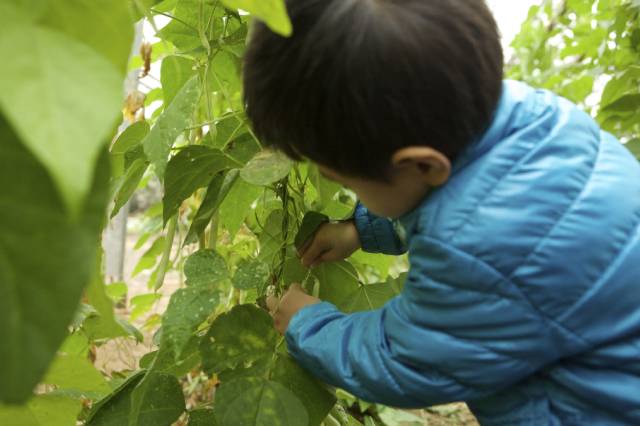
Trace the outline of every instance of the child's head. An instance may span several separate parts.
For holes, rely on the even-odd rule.
[[[370,209],[379,214],[399,216],[411,208],[423,197],[430,186],[441,184],[448,178],[451,160],[488,126],[501,92],[503,59],[498,31],[494,20],[483,0],[287,0],[287,6],[294,30],[291,38],[284,38],[270,31],[261,23],[256,23],[245,58],[244,75],[244,94],[248,115],[258,136],[266,143],[282,150],[295,159],[305,157],[320,165],[325,174],[352,187]]]

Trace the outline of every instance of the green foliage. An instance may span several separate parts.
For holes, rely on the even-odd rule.
[[[252,15],[262,21],[283,36],[292,33],[283,0],[134,0],[126,2],[111,0],[26,0],[0,3],[0,53],[10,59],[0,72],[0,205],[0,365],[0,402],[24,403],[17,407],[0,405],[0,425],[72,425],[76,419],[90,425],[168,425],[188,415],[188,424],[249,425],[360,424],[340,407],[346,403],[288,357],[285,339],[274,330],[272,318],[262,307],[267,295],[281,295],[293,281],[346,312],[378,309],[402,290],[407,261],[360,252],[345,261],[325,264],[309,272],[295,254],[328,219],[343,219],[352,214],[355,195],[323,177],[313,164],[295,164],[281,154],[263,149],[248,125],[241,94],[240,66]],[[583,105],[607,129],[621,136],[633,155],[640,155],[639,2],[622,0],[545,0],[533,8],[513,46],[515,54],[507,70],[508,75],[553,90]],[[150,165],[162,186],[164,200],[145,211],[136,250],[145,250],[132,274],[150,271],[149,291],[127,299],[126,283],[105,284],[96,257],[108,199],[114,215],[138,189],[159,181],[148,171]],[[144,106],[162,104],[148,119],[133,124],[111,143],[110,155],[100,155],[115,128],[133,29],[131,15],[150,18],[160,14],[170,19],[149,57],[160,70],[159,85],[148,92]],[[147,315],[142,331],[153,332],[153,347],[139,362],[140,370],[114,372],[109,380],[91,364],[90,354],[112,338],[144,340],[142,334],[126,320],[137,322]],[[416,419],[392,409],[379,409],[379,418],[387,425]],[[161,288],[168,272],[180,279],[176,289]],[[132,71],[145,62],[136,56],[127,67]],[[44,394],[32,395],[36,383],[46,384]],[[91,409],[82,409],[80,400],[92,400]],[[163,295],[170,296],[165,312],[161,310]]]
[[[163,201],[163,212],[165,224],[177,211],[182,202],[188,198],[198,189],[207,186],[217,173],[233,165],[232,161],[221,151],[203,146],[190,146],[180,150],[178,154],[172,157],[167,166],[165,181],[165,195]]]
[[[233,308],[230,312],[220,315],[212,324],[207,334],[203,339],[200,348],[203,360],[203,366],[206,371],[213,373],[218,373],[228,369],[233,369],[257,362],[263,358],[273,356],[278,339],[277,333],[274,328],[272,319],[266,312],[252,305],[241,305]]]
[[[270,185],[286,177],[289,173],[293,164],[289,159],[279,152],[264,151],[259,153],[250,161],[246,165],[240,172],[241,177],[249,183],[256,185]]]
[[[640,3],[627,0],[544,0],[541,5],[532,7],[527,20],[512,45],[515,55],[508,67],[508,75],[513,78],[524,80],[535,86],[550,89],[585,107],[597,120],[602,127],[625,140],[638,138],[640,134],[640,69],[637,65],[640,60]]]
[[[81,402],[72,398],[60,395],[40,395],[32,398],[23,406],[0,406],[0,424],[8,426],[67,426],[73,424],[81,409]]]
[[[142,142],[144,149],[146,155],[154,166],[156,172],[160,178],[163,178],[170,151],[174,143],[178,137],[188,125],[200,95],[200,88],[199,81],[196,77],[192,77],[180,90],[172,102],[160,116],[151,131]]]
[[[0,143],[2,147],[0,158],[0,181],[3,185],[0,214],[0,324],[0,338],[4,342],[0,347],[0,400],[13,403],[26,401],[35,385],[42,377],[66,334],[66,328],[72,318],[83,289],[90,280],[96,258],[98,237],[105,207],[108,166],[104,154],[100,160],[100,166],[94,178],[90,194],[76,218],[70,217],[48,174],[36,159],[21,143],[5,121],[0,118]]]
[[[109,14],[103,14],[103,8],[90,1],[59,2],[51,0],[37,2],[44,11],[35,21],[28,4],[20,3],[14,6],[13,19],[0,18],[0,54],[7,59],[0,71],[0,109],[23,143],[48,170],[68,209],[75,214],[80,212],[85,197],[90,189],[96,163],[115,120],[121,103],[123,68],[131,45],[132,31],[128,10],[123,2],[109,2]],[[85,28],[92,28],[88,37]],[[56,20],[57,15],[65,18]]]
[[[218,424],[225,425],[237,425],[292,426],[308,424],[309,420],[306,410],[296,395],[280,383],[258,377],[236,379],[225,384],[217,391],[217,403],[215,413]]]

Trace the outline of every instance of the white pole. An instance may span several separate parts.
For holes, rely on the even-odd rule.
[[[105,269],[105,278],[107,282],[113,282],[122,281],[124,277],[124,263],[126,247],[127,227],[127,221],[129,210],[129,201],[120,210],[117,215],[112,218],[105,229],[103,236],[103,247],[105,255],[104,265]],[[139,85],[139,70],[133,70],[128,75],[125,81],[124,88],[124,96],[125,100],[129,94],[137,90]],[[143,38],[143,21],[141,20],[136,24],[136,28],[134,42],[132,47],[131,58],[139,52]],[[119,128],[119,134],[125,130],[131,123],[125,118]]]

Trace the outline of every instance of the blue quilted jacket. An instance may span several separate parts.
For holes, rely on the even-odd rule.
[[[502,96],[491,127],[456,160],[450,182],[431,193],[416,209],[402,218],[411,267],[402,293],[378,310],[347,315],[325,302],[305,307],[294,316],[286,333],[290,353],[306,368],[327,383],[343,388],[363,399],[399,407],[420,407],[455,401],[466,401],[482,425],[640,425],[640,166],[616,138],[600,130],[591,118],[567,100],[516,82],[505,82]],[[403,248],[389,221],[370,215],[362,205],[356,211],[356,222],[364,248],[370,252],[397,253]]]

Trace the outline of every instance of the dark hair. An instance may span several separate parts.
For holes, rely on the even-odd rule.
[[[442,152],[451,160],[489,125],[501,93],[503,60],[499,34],[494,18],[483,0],[288,0],[287,5],[294,33],[289,39],[273,33],[262,23],[255,24],[244,61],[244,99],[248,116],[258,137],[267,145],[276,147],[297,160],[305,157],[347,175],[382,180],[386,177],[392,154],[403,146],[426,145]]]

